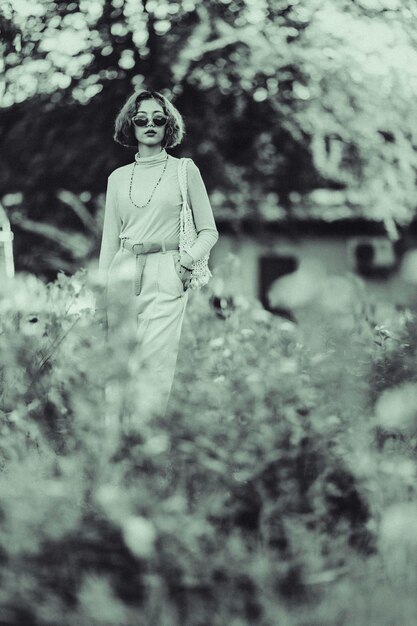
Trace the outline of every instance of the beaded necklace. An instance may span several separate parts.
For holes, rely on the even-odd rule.
[[[140,209],[141,209],[147,206],[151,200],[155,191],[161,180],[165,171],[166,167],[167,167],[168,155],[167,156],[165,160],[164,167],[160,177],[155,186],[148,201],[143,205],[142,206],[138,205],[133,201],[131,193],[134,173],[137,162],[135,161],[133,165],[130,182],[129,195],[129,197],[134,206]]]

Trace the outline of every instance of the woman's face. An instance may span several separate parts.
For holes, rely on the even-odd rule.
[[[166,117],[163,109],[159,102],[153,99],[140,101],[135,117],[142,117],[147,118],[147,122],[146,126],[133,126],[135,136],[138,142],[138,145],[143,144],[150,146],[154,146],[162,143],[165,134],[166,124],[163,126],[158,126],[153,122],[153,117],[162,115]],[[154,131],[153,135],[150,131]]]

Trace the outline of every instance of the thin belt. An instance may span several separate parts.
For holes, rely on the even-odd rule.
[[[179,246],[178,242],[162,240],[159,242],[147,242],[133,243],[126,239],[122,239],[121,247],[125,249],[131,251],[136,257],[134,288],[135,295],[140,295],[142,284],[143,273],[147,258],[147,254],[161,251],[164,253],[168,250],[178,250]]]

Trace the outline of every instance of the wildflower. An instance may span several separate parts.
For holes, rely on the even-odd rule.
[[[154,545],[156,538],[156,532],[152,523],[144,517],[136,516],[130,516],[122,522],[122,530],[125,543],[132,553],[138,557],[143,558],[149,557],[153,553]]]
[[[147,454],[151,456],[157,455],[162,453],[166,451],[169,445],[169,440],[168,436],[164,433],[159,434],[152,437],[147,440],[143,447],[143,451]]]
[[[279,368],[280,373],[287,374],[295,373],[297,370],[297,363],[295,359],[285,358],[280,359]]]
[[[417,468],[415,462],[410,459],[392,458],[384,459],[381,469],[387,474],[396,476],[400,478],[411,485],[414,483],[416,476],[416,472]]]
[[[241,329],[241,334],[245,337],[249,337],[254,335],[255,334],[253,329],[247,328],[243,328],[245,329]]]
[[[380,326],[375,326],[374,331],[377,334],[382,338],[386,339],[387,338],[391,338],[392,336],[390,332],[382,325],[378,325]]]
[[[217,348],[223,346],[224,342],[224,338],[222,337],[217,337],[219,338],[212,339],[209,344],[212,348]]]
[[[406,544],[417,549],[417,504],[410,502],[405,502],[392,505],[383,513],[380,528],[380,538],[381,544],[394,546]]]
[[[385,390],[378,399],[375,408],[376,419],[379,425],[385,429],[396,428],[410,430],[414,430],[417,426],[417,385],[413,383],[408,382],[392,389]]]

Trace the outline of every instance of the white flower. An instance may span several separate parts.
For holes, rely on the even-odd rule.
[[[391,545],[396,546],[405,544],[411,547],[417,548],[417,504],[410,502],[394,504],[387,508],[382,517],[380,528],[380,543],[385,546]]]
[[[378,399],[375,408],[375,412],[376,418],[380,426],[387,429],[394,428],[403,428],[408,430],[412,430],[417,427],[417,385],[413,383],[408,382],[392,389],[385,390]]]
[[[417,468],[415,463],[412,459],[394,458],[386,458],[381,465],[382,471],[390,475],[396,476],[407,482],[412,485],[415,480]]]
[[[253,329],[247,328],[245,328],[241,330],[241,334],[246,337],[249,337],[254,335],[255,333]]]
[[[297,363],[295,359],[287,358],[281,358],[279,362],[279,372],[281,373],[288,374],[295,373],[297,370]]]
[[[127,546],[134,555],[141,558],[146,558],[152,555],[154,548],[154,543],[156,539],[156,532],[152,523],[144,517],[136,516],[130,516],[122,522],[122,529],[124,540]]]
[[[169,439],[167,435],[163,433],[152,437],[147,440],[143,447],[143,451],[147,454],[151,456],[160,454],[166,452],[169,445]]]

